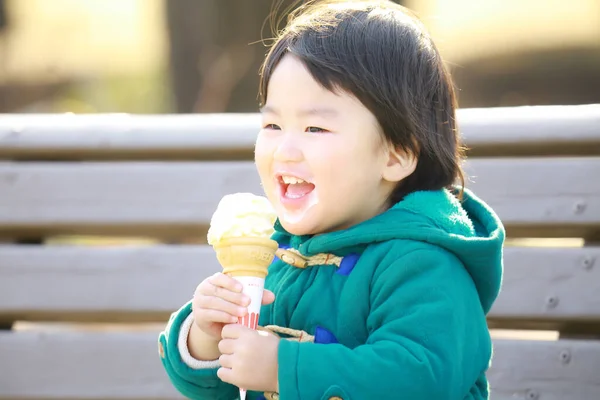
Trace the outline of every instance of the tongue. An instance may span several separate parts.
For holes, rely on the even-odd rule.
[[[302,182],[304,183],[290,184],[288,185],[287,189],[286,194],[293,197],[300,197],[305,195],[311,192],[315,187],[313,184],[306,182]]]

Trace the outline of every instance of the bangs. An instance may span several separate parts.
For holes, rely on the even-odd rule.
[[[365,93],[379,85],[379,80],[386,75],[384,70],[377,65],[384,52],[393,50],[394,45],[393,41],[397,39],[392,24],[380,24],[378,20],[389,17],[389,14],[373,8],[372,4],[368,6],[359,2],[351,7],[340,8],[340,5],[335,3],[322,6],[313,12],[298,16],[291,25],[281,35],[267,56],[262,68],[259,89],[259,101],[261,108],[266,102],[268,83],[274,69],[286,54],[290,54],[298,58],[305,66],[313,78],[324,88],[333,92],[344,91],[364,101]],[[382,37],[387,39],[385,44],[381,44]]]

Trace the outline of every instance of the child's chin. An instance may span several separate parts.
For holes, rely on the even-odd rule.
[[[310,227],[305,221],[293,222],[287,221],[284,219],[280,219],[280,223],[287,232],[293,235],[298,236],[311,235],[315,233],[313,228],[312,230]]]

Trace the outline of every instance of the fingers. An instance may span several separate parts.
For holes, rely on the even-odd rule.
[[[225,325],[222,330],[221,335],[222,339],[238,339],[244,330],[248,330],[253,331],[253,330],[242,325],[236,324],[228,324],[230,325]]]
[[[232,354],[233,354],[234,350],[234,341],[231,339],[222,339],[218,344],[218,348],[221,354],[225,355]]]
[[[228,302],[247,307],[250,303],[250,298],[242,292],[243,287],[238,281],[222,273],[217,273],[204,281],[199,287],[198,290],[201,295],[218,297]]]
[[[233,303],[227,301],[221,298],[212,296],[200,296],[195,302],[196,307],[200,310],[202,309],[207,310],[214,310],[224,312],[231,316],[240,317],[244,317],[247,313],[247,307],[243,307]]]
[[[242,284],[236,280],[229,276],[220,272],[208,278],[208,279],[212,284],[229,290],[233,292],[241,293],[243,288]]]
[[[223,311],[208,309],[204,308],[200,308],[195,311],[194,317],[198,322],[203,321],[213,323],[231,324],[238,322],[238,317],[235,316]]]
[[[275,297],[274,293],[268,290],[264,290],[262,301],[262,302],[263,305],[267,305],[273,303],[275,299]]]
[[[192,308],[194,312],[194,317],[197,323],[201,328],[206,329],[211,323],[232,324],[238,322],[238,318],[247,315],[250,302],[250,298],[242,292],[242,284],[233,278],[222,273],[218,273],[206,279],[197,287],[192,304]],[[263,305],[272,304],[275,298],[273,292],[264,289],[262,303]]]
[[[219,357],[219,361],[220,365],[224,368],[229,368],[229,369],[233,368],[233,356],[228,354],[223,354]]]
[[[217,370],[217,376],[224,382],[228,383],[232,383],[233,379],[233,373],[232,369],[223,367],[222,367]]]
[[[222,367],[217,370],[217,375],[222,381],[226,382],[231,383],[232,375],[233,361],[234,357],[232,354],[233,340],[222,340],[219,344],[219,350],[222,354],[219,358],[219,362]]]
[[[236,323],[239,317],[247,315],[247,306],[250,302],[249,298],[241,292],[241,284],[232,278],[221,273],[218,273],[204,280],[196,289],[192,303],[192,307],[194,314],[194,319],[199,328],[207,333],[215,332],[216,328],[215,324],[229,324]]]

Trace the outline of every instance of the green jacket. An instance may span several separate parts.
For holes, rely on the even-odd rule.
[[[291,247],[307,257],[325,253],[343,257],[340,266],[322,265],[301,269],[276,260],[270,268],[265,287],[275,292],[276,300],[272,305],[263,307],[259,325],[274,325],[302,330],[316,337],[313,344],[282,339],[278,354],[280,396],[282,400],[315,400],[337,397],[360,400],[390,398],[409,400],[438,400],[489,399],[486,374],[492,355],[492,344],[486,322],[486,315],[500,290],[503,269],[502,256],[504,229],[496,214],[482,201],[466,189],[462,204],[447,190],[412,193],[384,213],[346,230],[310,237],[291,236],[276,222],[274,238],[283,247]],[[214,369],[194,370],[182,363],[176,343],[181,323],[190,313],[190,305],[186,304],[174,314],[159,339],[164,347],[163,364],[174,386],[190,399],[234,399],[238,397],[238,389],[219,380]],[[260,393],[247,392],[250,399],[260,399]]]

